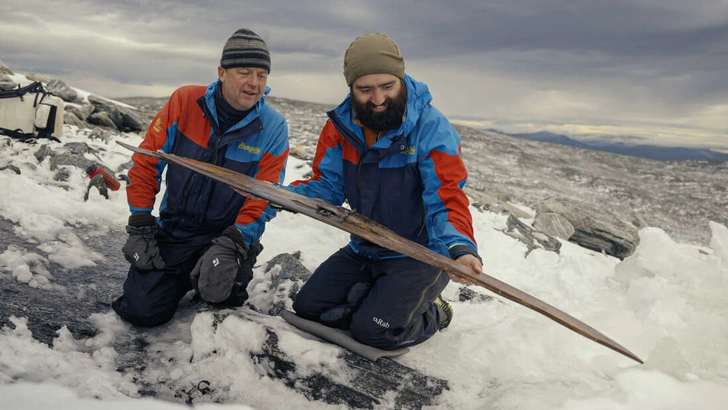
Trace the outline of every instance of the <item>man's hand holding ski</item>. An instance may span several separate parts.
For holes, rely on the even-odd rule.
[[[455,261],[466,266],[470,267],[472,270],[473,281],[474,280],[483,272],[483,267],[481,261],[475,256],[471,254],[465,254],[455,259]],[[451,280],[457,283],[466,284],[472,284],[473,282],[452,273],[448,272],[448,275]]]

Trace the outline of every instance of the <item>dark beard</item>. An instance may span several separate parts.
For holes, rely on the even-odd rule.
[[[363,104],[359,103],[352,95],[352,104],[356,117],[362,125],[374,131],[380,132],[399,128],[402,123],[407,101],[407,93],[404,85],[400,88],[400,92],[394,99],[386,98],[384,103],[386,110],[381,113],[373,113],[374,104],[369,101]]]

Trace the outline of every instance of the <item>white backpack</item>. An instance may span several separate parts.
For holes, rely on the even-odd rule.
[[[65,104],[62,99],[46,91],[41,82],[34,82],[27,86],[9,90],[0,91],[0,134],[9,136],[25,141],[38,138],[48,138],[60,142],[57,137],[62,136]]]

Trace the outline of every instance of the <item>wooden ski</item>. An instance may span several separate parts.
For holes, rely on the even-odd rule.
[[[120,145],[134,152],[188,168],[219,182],[226,184],[242,195],[265,200],[287,210],[299,213],[363,238],[388,249],[401,253],[450,273],[531,309],[553,320],[579,334],[638,362],[643,363],[641,359],[624,347],[594,328],[537,298],[484,273],[474,276],[472,270],[468,267],[398,235],[386,227],[354,211],[334,205],[319,199],[309,198],[289,191],[275,184],[260,180],[211,164],[159,151],[151,151],[116,141]]]

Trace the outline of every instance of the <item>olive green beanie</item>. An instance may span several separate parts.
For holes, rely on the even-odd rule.
[[[400,52],[398,45],[392,39],[385,35],[380,33],[373,33],[357,37],[349,46],[345,53],[344,60],[344,76],[349,87],[356,79],[363,76],[371,74],[391,74],[396,76],[401,79],[404,79],[404,60]]]

